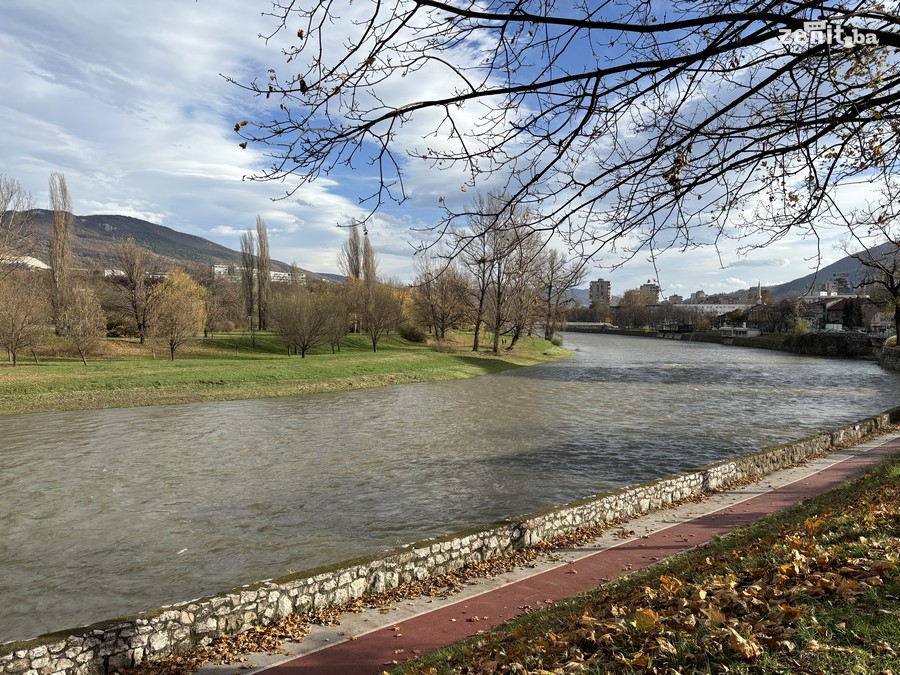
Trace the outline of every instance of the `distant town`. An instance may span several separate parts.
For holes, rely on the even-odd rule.
[[[884,303],[878,296],[878,289],[867,284],[854,289],[848,273],[834,274],[828,281],[815,285],[803,294],[777,299],[770,290],[761,286],[731,293],[708,294],[702,290],[695,291],[687,298],[675,293],[662,300],[660,286],[651,280],[618,296],[613,294],[612,282],[602,278],[590,282],[588,292],[589,306],[569,308],[568,321],[578,323],[606,323],[627,328],[702,330],[716,329],[728,334],[752,336],[766,332],[849,331],[883,334],[891,332],[892,318],[884,311]]]

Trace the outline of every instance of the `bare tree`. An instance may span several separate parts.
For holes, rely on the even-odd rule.
[[[86,356],[91,353],[106,335],[106,316],[96,295],[91,289],[85,286],[76,286],[71,293],[70,299],[63,313],[62,322],[63,335],[76,349],[84,365],[87,365]]]
[[[363,275],[363,250],[362,243],[359,232],[359,224],[356,220],[352,220],[349,226],[348,238],[343,244],[339,255],[338,266],[342,273],[349,279],[361,279]]]
[[[469,281],[457,264],[452,263],[445,265],[441,264],[432,255],[425,253],[416,262],[417,273],[414,283],[414,307],[422,324],[433,329],[435,337],[440,340],[444,339],[448,329],[459,327],[470,318],[472,309],[470,301],[471,295]]]
[[[6,348],[13,366],[17,365],[17,354],[24,349],[35,349],[48,331],[47,317],[48,313],[46,300],[32,278],[18,275],[10,275],[0,280],[0,346]]]
[[[253,334],[253,319],[256,307],[256,250],[253,230],[248,230],[242,234],[240,239],[241,261],[241,284],[245,315],[252,338]]]
[[[510,264],[506,265],[507,278],[504,282],[507,307],[506,312],[507,325],[503,330],[510,335],[507,350],[513,350],[523,335],[532,333],[543,317],[542,313],[543,307],[542,296],[543,286],[540,274],[540,268],[543,262],[545,242],[537,233],[518,233],[515,247],[510,255]]]
[[[145,247],[138,245],[132,237],[117,244],[114,250],[114,260],[121,275],[113,277],[111,282],[121,297],[126,310],[134,320],[141,345],[145,342],[157,281],[156,277],[161,273],[162,267],[157,257]]]
[[[331,310],[328,317],[327,340],[332,349],[332,353],[340,350],[341,341],[350,332],[351,318],[350,302],[348,298],[347,288],[343,286],[334,286],[328,288],[326,292]]]
[[[875,301],[892,315],[895,334],[900,336],[900,228],[895,221],[881,221],[870,225],[865,239],[859,234],[853,235],[853,243],[861,249],[851,253],[849,242],[844,245],[844,251],[860,264],[860,285],[873,291]]]
[[[564,321],[565,307],[568,300],[570,291],[584,281],[585,275],[584,265],[577,261],[569,262],[566,256],[555,249],[551,248],[541,260],[538,271],[544,308],[544,339],[552,340],[560,324]]]
[[[306,353],[311,349],[328,342],[331,316],[331,305],[330,298],[323,294],[317,294],[304,287],[297,285],[292,285],[277,294],[274,299],[272,309],[273,323],[287,346],[290,355],[292,348],[295,354],[299,351],[301,358],[305,358]]]
[[[520,322],[512,321],[521,330],[525,307],[515,304],[510,300],[522,300],[521,294],[525,292],[528,276],[534,273],[534,262],[543,243],[536,236],[532,226],[534,213],[515,205],[498,216],[486,216],[489,227],[478,236],[487,238],[486,246],[491,263],[490,268],[488,301],[491,318],[489,324],[493,333],[492,340],[492,351],[496,354],[500,352],[501,337],[505,332],[511,318],[516,318]],[[497,197],[492,196],[489,203]]]
[[[22,188],[18,181],[0,174],[0,278],[4,277],[20,266],[19,261],[33,252],[34,244],[31,227],[35,212],[35,202],[31,195]]]
[[[239,122],[234,129],[247,141],[265,144],[274,159],[257,180],[297,179],[297,187],[340,165],[375,164],[381,181],[367,198],[372,207],[408,198],[405,181],[420,166],[447,170],[450,183],[478,189],[504,181],[508,203],[534,208],[541,216],[535,227],[556,231],[583,255],[614,255],[620,261],[646,251],[715,245],[732,236],[759,247],[792,232],[812,235],[847,220],[839,189],[860,181],[878,184],[900,168],[900,128],[897,124],[900,77],[895,51],[900,44],[900,15],[878,0],[859,0],[849,5],[817,0],[760,4],[749,0],[674,0],[664,5],[640,0],[554,4],[539,0],[428,0],[380,2],[354,8],[352,29],[337,36],[345,4],[315,0],[308,3],[274,2],[272,34],[266,37],[286,64],[241,87],[281,104],[264,122]],[[467,212],[446,200],[448,221],[466,217]],[[898,207],[885,198],[880,205],[894,214]]]
[[[264,220],[258,216],[256,224],[257,236],[257,295],[258,325],[260,330],[267,330],[271,290],[271,262],[266,224]]]
[[[402,321],[402,308],[400,300],[394,288],[387,284],[376,281],[364,288],[363,297],[360,307],[360,314],[363,330],[369,334],[373,348],[373,352],[377,352],[377,344],[384,336],[395,330]]]
[[[57,172],[51,172],[49,187],[50,203],[53,216],[51,228],[49,253],[51,317],[58,335],[62,334],[63,316],[70,301],[72,290],[71,284],[72,246],[74,223],[71,199],[64,174]]]
[[[469,228],[476,236],[469,238],[462,232],[454,232],[455,247],[460,249],[459,259],[474,281],[473,288],[473,304],[475,309],[474,326],[473,351],[478,352],[480,348],[481,331],[486,311],[487,299],[494,262],[490,247],[490,239],[488,234],[494,224],[490,218],[473,213],[469,219]],[[474,199],[474,210],[488,212],[485,202],[487,198],[480,195]]]
[[[378,277],[377,264],[375,253],[368,235],[368,232],[365,228],[363,232],[362,261],[362,280],[367,287],[371,287],[376,282]]]
[[[243,304],[238,285],[226,278],[212,276],[205,284],[204,303],[205,312],[204,337],[216,332],[227,332],[234,329],[237,320],[241,317]]]
[[[175,359],[176,350],[187,342],[195,338],[202,332],[204,324],[204,310],[203,299],[204,289],[187,274],[176,269],[159,285],[156,300],[153,305],[151,320],[152,335],[164,341],[168,346],[171,360]]]

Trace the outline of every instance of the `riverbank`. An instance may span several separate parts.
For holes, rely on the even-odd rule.
[[[900,496],[900,458],[894,456],[859,478],[738,531],[573,598],[530,612],[515,620],[395,670],[394,675],[488,672],[761,672],[849,672],[891,673],[900,668],[900,623],[897,619],[896,598],[900,590],[897,568],[900,539],[896,526]],[[671,528],[666,546],[678,546],[672,542],[697,535]],[[645,552],[654,551],[654,534],[643,536]],[[569,574],[590,571],[571,564]]]
[[[155,359],[150,347],[131,340],[105,340],[101,354],[84,365],[79,360],[54,354],[52,349],[38,354],[38,363],[21,360],[18,366],[0,365],[0,415],[39,412],[240,400],[370,388],[393,384],[467,378],[565,358],[571,353],[539,338],[523,338],[513,352],[504,352],[497,356],[487,352],[472,353],[470,335],[460,332],[439,344],[418,344],[393,336],[380,340],[378,352],[373,353],[368,335],[348,335],[335,355],[329,348],[314,349],[304,358],[286,355],[284,347],[275,335],[258,334],[253,345],[246,334],[217,335],[183,348],[173,362],[157,349]]]
[[[225,593],[26,641],[0,646],[0,675],[13,675],[52,664],[55,671],[72,675],[111,671],[136,664],[158,673],[188,672],[211,657],[232,665],[249,660],[237,654],[250,648],[274,651],[281,640],[304,635],[312,621],[334,626],[341,612],[355,612],[365,607],[385,608],[399,600],[427,593],[436,601],[446,600],[470,584],[473,577],[498,574],[506,564],[525,567],[526,577],[537,554],[560,547],[570,553],[573,546],[588,545],[588,555],[605,547],[594,543],[596,535],[616,537],[626,520],[645,514],[659,522],[673,517],[671,507],[702,510],[710,493],[731,485],[721,495],[743,505],[760,487],[748,485],[756,478],[830,454],[837,448],[847,448],[888,428],[899,412],[895,409],[831,432],[635,486],[531,514],[518,521],[504,521],[485,530],[461,532],[377,555],[250,585]],[[827,463],[852,464],[854,458],[896,452],[896,440],[878,450],[884,443],[865,443],[844,457],[823,460]],[[192,645],[203,647],[192,656],[176,656],[167,662],[147,664],[159,658],[188,651]],[[389,632],[387,644],[397,649],[403,635]],[[799,487],[810,484],[799,475],[788,482]],[[660,557],[676,542],[660,542]],[[399,620],[386,608],[384,620],[392,624]],[[468,628],[471,616],[451,620]],[[795,500],[809,493],[787,488]],[[644,539],[628,534],[640,550]],[[839,472],[836,483],[848,480],[847,474]],[[592,586],[592,574],[578,576]],[[645,564],[652,552],[642,550]],[[333,635],[324,642],[342,642]],[[701,542],[688,538],[689,545]]]
[[[700,342],[779,351],[809,356],[877,361],[881,360],[881,347],[879,342],[875,342],[866,334],[847,332],[793,334],[781,333],[768,333],[752,337],[727,336],[714,330],[680,333],[665,333],[655,330],[633,329],[611,329],[607,327],[571,326],[565,329],[572,332],[599,333],[632,337],[665,338],[693,342]]]

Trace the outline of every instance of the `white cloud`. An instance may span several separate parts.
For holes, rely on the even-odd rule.
[[[336,172],[285,196],[297,182],[256,182],[243,179],[267,166],[264,147],[239,148],[233,123],[264,116],[276,104],[252,97],[226,81],[220,73],[245,82],[283,64],[278,40],[268,48],[258,36],[275,28],[270,18],[261,17],[258,5],[240,0],[219,0],[215,3],[162,0],[152,3],[127,3],[120,0],[88,0],[60,3],[6,0],[0,25],[0,60],[4,65],[4,95],[0,100],[0,151],[6,172],[34,194],[40,206],[46,207],[49,171],[65,172],[77,214],[116,213],[149,220],[238,248],[240,235],[262,215],[268,226],[273,257],[317,271],[337,271],[337,253],[347,234],[339,226],[368,213],[358,200],[375,190],[372,174],[363,170]],[[418,160],[408,160],[410,200],[401,206],[389,205],[367,224],[384,273],[410,280],[414,245],[433,236],[426,229],[437,224],[441,215],[438,196],[457,206],[470,202],[473,194],[460,190],[467,177],[459,171],[441,171]],[[612,279],[617,294],[658,275],[665,289],[731,290],[727,284],[748,282],[722,270],[713,252],[668,252],[654,265],[639,257],[618,271],[592,270],[591,276]],[[778,273],[769,282],[787,281],[809,273],[809,259],[818,255],[814,240],[785,240],[766,248],[766,258],[737,260],[729,251],[726,258],[753,277]],[[406,100],[412,90],[421,98],[446,92],[451,83],[427,69],[402,79],[384,93],[388,100]],[[421,144],[424,132],[432,130],[438,118],[422,116],[398,136],[400,154]],[[475,104],[454,112],[463,128],[473,129],[480,111]],[[822,242],[818,252],[827,261],[841,256],[834,249],[838,234]],[[842,198],[864,201],[864,190],[850,190]],[[448,148],[452,140],[439,136],[426,142]],[[336,38],[327,48],[340,50],[342,41]],[[363,2],[346,11],[363,12]]]

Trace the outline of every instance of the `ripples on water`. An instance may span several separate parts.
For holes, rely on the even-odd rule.
[[[565,342],[578,353],[565,361],[474,379],[283,399],[0,417],[0,598],[0,641],[22,638],[213,593],[244,584],[518,514],[696,466],[853,421],[900,404],[900,377],[871,363],[819,359],[715,345],[567,333]]]

